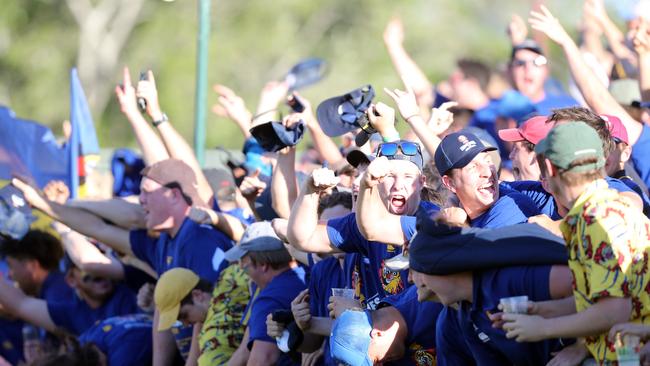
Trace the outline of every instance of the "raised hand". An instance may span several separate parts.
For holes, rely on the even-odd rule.
[[[70,195],[70,192],[66,184],[62,181],[51,181],[44,187],[43,192],[45,196],[49,200],[61,204],[65,204],[68,199]]]
[[[48,206],[45,195],[36,188],[33,187],[24,181],[17,178],[12,178],[12,184],[22,192],[26,200],[31,206],[41,209]]]
[[[632,31],[631,36],[632,43],[635,51],[639,56],[647,55],[650,54],[650,33],[647,26],[646,22],[642,21],[637,28]]]
[[[136,91],[132,84],[129,69],[125,66],[123,70],[123,81],[121,85],[116,85],[115,91],[121,110],[126,116],[140,113],[137,104],[136,95]]]
[[[246,107],[244,100],[236,94],[229,88],[220,84],[215,84],[213,90],[218,94],[218,102],[212,108],[212,112],[221,117],[229,118],[238,124],[241,129],[247,131],[250,129],[252,114]]]
[[[256,198],[266,189],[267,185],[266,183],[259,179],[260,170],[258,169],[251,175],[244,178],[239,188],[243,196],[250,201]]]
[[[432,108],[431,116],[427,124],[434,134],[439,135],[443,133],[448,130],[451,125],[454,121],[454,117],[453,113],[448,110],[451,108],[456,107],[459,103],[452,101],[443,103],[439,108]]]
[[[524,20],[520,16],[516,14],[512,14],[511,19],[508,25],[507,29],[507,33],[513,46],[523,43],[526,39],[528,32],[527,26]]]
[[[159,121],[162,117],[162,112],[160,108],[157,89],[153,72],[149,69],[147,72],[147,80],[139,80],[137,86],[136,93],[136,97],[143,97],[146,101],[146,113],[155,121]]]
[[[340,178],[335,175],[334,171],[327,168],[319,168],[312,171],[312,173],[307,182],[311,190],[319,193],[324,192],[336,186],[340,182]]]
[[[528,20],[532,28],[545,34],[552,40],[560,45],[564,45],[568,42],[574,42],[559,22],[547,8],[541,4],[540,9],[541,12],[531,11],[530,16]]]
[[[391,90],[387,88],[384,88],[385,93],[389,95],[393,99],[397,106],[401,116],[408,123],[411,117],[420,115],[420,111],[415,94],[410,86],[407,85],[406,91],[395,89]]]
[[[367,111],[368,118],[372,127],[376,129],[383,137],[391,137],[399,134],[395,128],[395,110],[384,103],[379,102],[375,105],[372,105]]]
[[[387,47],[397,46],[401,46],[403,42],[404,38],[404,30],[402,22],[399,17],[394,17],[389,20],[386,26],[383,33],[383,38],[384,42]]]
[[[361,180],[365,183],[366,187],[374,187],[380,183],[391,171],[390,164],[388,160],[385,156],[383,156],[376,158],[370,163],[365,172]]]

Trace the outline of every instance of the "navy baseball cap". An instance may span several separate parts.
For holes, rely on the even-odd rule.
[[[530,39],[526,39],[521,43],[517,45],[513,46],[511,54],[511,59],[513,59],[516,52],[520,50],[529,50],[543,56],[544,54],[542,49],[540,45],[534,40]]]
[[[255,137],[264,150],[270,152],[276,152],[288,146],[295,146],[302,138],[304,134],[304,122],[300,121],[290,127],[286,127],[282,122],[271,121],[266,123],[260,124],[250,129],[251,136]]]
[[[316,112],[319,123],[325,134],[331,137],[335,137],[360,128],[365,127],[366,123],[362,124],[359,122],[366,113],[371,104],[375,94],[374,90],[371,85],[366,85],[343,95],[330,98],[322,102],[317,108]]]
[[[445,136],[436,150],[434,156],[434,160],[437,168],[441,176],[446,174],[449,170],[457,168],[462,168],[474,159],[479,153],[489,151],[497,150],[497,148],[492,146],[487,146],[474,134],[460,131]]]
[[[369,311],[350,310],[346,310],[335,320],[330,337],[330,353],[335,360],[346,365],[363,366],[372,366],[373,362],[368,355],[368,350],[371,339],[372,323],[371,317]]]
[[[317,58],[310,58],[301,61],[293,66],[289,71],[285,77],[285,81],[288,86],[290,91],[301,89],[316,83],[323,79],[327,73],[328,69],[327,63],[325,60]]]

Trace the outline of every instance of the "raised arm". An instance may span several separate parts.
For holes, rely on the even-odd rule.
[[[642,99],[645,102],[650,102],[650,36],[648,27],[646,22],[641,22],[638,28],[634,30],[632,39],[635,51],[639,58],[639,82]]]
[[[134,132],[139,146],[143,154],[143,158],[147,166],[162,160],[168,159],[169,157],[167,150],[151,126],[147,122],[141,114],[138,108],[135,89],[132,84],[128,67],[124,67],[123,72],[123,84],[115,87],[115,92],[121,108],[122,113],[126,116],[130,123]]]
[[[47,307],[47,303],[43,300],[27,296],[19,289],[13,286],[4,279],[0,277],[0,304],[11,314],[28,322],[52,332],[56,332],[56,326],[51,318]]]
[[[590,67],[586,64],[577,46],[558,21],[545,6],[540,6],[541,12],[531,12],[531,17],[529,21],[533,29],[535,29],[545,34],[552,40],[560,45],[563,49],[571,70],[574,79],[588,105],[599,114],[610,114],[615,115],[621,119],[627,130],[631,145],[637,141],[641,133],[642,125],[631,117],[616,101],[605,87],[594,74]]]
[[[286,82],[272,81],[266,84],[262,90],[259,101],[256,114],[253,119],[251,127],[271,121],[277,120],[278,105],[285,100],[288,89],[288,86]]]
[[[109,257],[100,251],[95,245],[90,242],[82,235],[70,229],[59,223],[55,223],[55,228],[61,237],[64,248],[66,252],[77,267],[84,272],[97,276],[119,280],[124,279],[124,267],[117,259]]]
[[[368,241],[377,241],[385,244],[402,245],[406,242],[406,238],[403,232],[401,224],[401,217],[390,213],[382,201],[378,191],[378,185],[382,179],[390,174],[390,164],[386,157],[379,157],[371,162],[363,176],[361,181],[357,203],[357,210],[356,221],[360,232]]]
[[[635,55],[625,44],[625,35],[618,28],[608,15],[606,11],[605,5],[603,0],[585,0],[584,10],[597,21],[602,30],[615,57],[619,60],[626,60],[636,65],[637,61]]]
[[[245,229],[241,221],[233,216],[204,207],[192,206],[188,216],[193,221],[203,224],[208,224],[213,226],[224,233],[234,241],[238,242],[241,238]]]
[[[247,139],[251,136],[250,129],[252,115],[246,106],[243,99],[237,95],[229,88],[223,85],[217,84],[212,88],[218,94],[218,103],[213,106],[212,110],[217,116],[228,118],[235,122],[240,129],[245,139]]]
[[[305,106],[305,110],[301,114],[308,130],[315,148],[319,153],[323,159],[329,163],[332,168],[339,168],[345,164],[345,161],[336,143],[328,136],[322,130],[319,123],[314,115],[312,107],[310,102],[296,93],[293,93],[300,99],[301,103]]]
[[[293,147],[287,147],[279,151],[276,165],[273,171],[271,186],[272,207],[279,217],[288,219],[290,214],[291,208],[296,199],[298,192],[295,169],[295,161],[296,149],[294,145]],[[284,118],[283,123],[288,127],[296,123],[300,123],[301,119],[299,114],[291,114]]]
[[[141,80],[138,82],[137,95],[144,98],[147,102],[147,113],[151,118],[155,127],[156,127],[170,157],[181,160],[190,166],[196,175],[199,195],[205,204],[211,205],[214,198],[214,193],[205,176],[191,147],[187,142],[169,121],[167,117],[162,111],[159,104],[158,95],[153,72],[148,70],[148,80]]]
[[[60,204],[49,200],[35,189],[26,183],[18,179],[13,179],[12,184],[22,191],[29,204],[41,211],[55,220],[59,221],[74,230],[85,235],[95,238],[101,242],[112,247],[116,250],[126,254],[132,254],[128,231],[105,223],[101,218],[81,209]]]
[[[318,223],[318,207],[320,194],[328,189],[332,188],[338,184],[339,178],[334,176],[334,172],[326,168],[321,168],[313,171],[309,178],[306,180],[291,211],[289,218],[287,233],[290,244],[301,251],[320,253],[328,253],[338,251],[330,245],[330,241],[328,236],[326,226]]]
[[[447,110],[457,105],[457,102],[447,102],[432,110],[430,121],[426,123],[419,113],[415,100],[415,96],[411,88],[408,85],[406,91],[402,91],[398,89],[390,90],[386,88],[384,90],[395,102],[402,117],[409,125],[431,156],[434,156],[436,150],[441,140],[438,135],[446,131],[453,122],[453,114]]]
[[[399,18],[394,18],[389,21],[384,31],[383,39],[394,67],[401,79],[404,85],[408,85],[412,87],[417,99],[417,103],[423,113],[427,114],[433,103],[433,90],[432,85],[424,73],[407,52],[403,46],[404,36],[404,30],[402,22]]]
[[[140,204],[131,202],[121,198],[112,198],[108,199],[95,200],[89,199],[79,199],[68,201],[67,205],[85,210],[95,215],[103,218],[122,228],[129,230],[145,228],[144,212]]]

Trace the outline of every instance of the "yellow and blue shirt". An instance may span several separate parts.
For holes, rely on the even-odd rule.
[[[630,298],[633,306],[630,321],[650,325],[650,287],[648,283],[648,249],[650,242],[650,221],[615,191],[607,188],[607,183],[603,180],[597,180],[589,185],[576,201],[562,223],[561,228],[569,255],[569,266],[573,275],[573,289],[577,311],[585,311],[602,297],[619,297]],[[607,332],[586,338],[586,346],[597,361],[616,360],[613,344],[607,340]]]

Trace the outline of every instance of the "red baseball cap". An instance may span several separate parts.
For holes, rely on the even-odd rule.
[[[606,122],[609,130],[612,137],[621,141],[629,145],[629,140],[628,136],[627,131],[621,120],[617,117],[612,115],[601,115],[600,117]]]
[[[517,128],[499,130],[498,134],[501,139],[508,142],[527,141],[533,144],[537,145],[541,140],[545,138],[554,125],[554,123],[547,123],[547,116],[536,116],[527,120]]]

